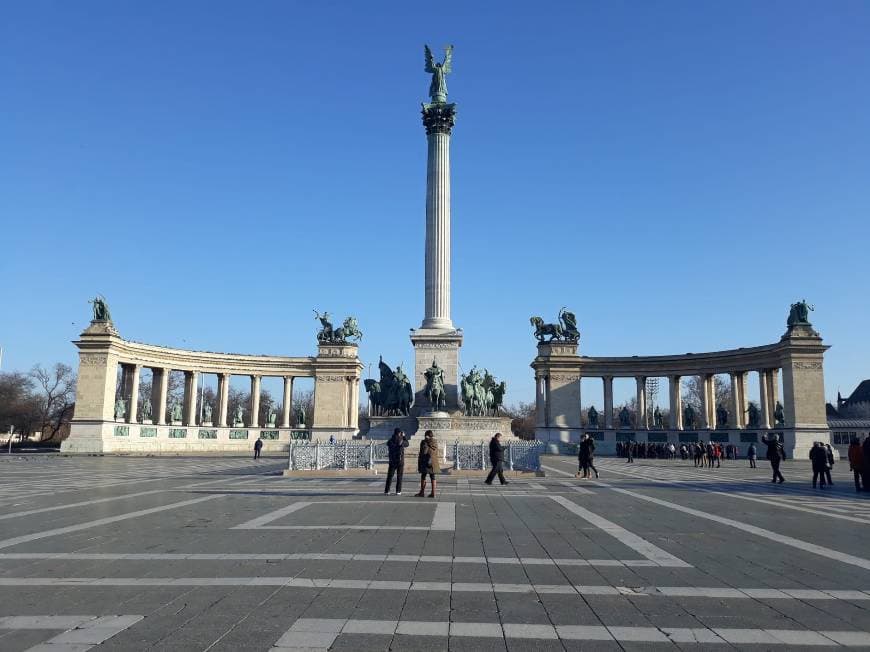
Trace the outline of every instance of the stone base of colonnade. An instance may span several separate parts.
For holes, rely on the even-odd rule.
[[[304,429],[155,425],[134,423],[100,422],[79,421],[71,423],[70,436],[61,443],[61,453],[70,454],[192,455],[226,454],[231,455],[251,455],[257,438],[263,438],[262,454],[288,453],[291,441],[310,438],[311,430]]]

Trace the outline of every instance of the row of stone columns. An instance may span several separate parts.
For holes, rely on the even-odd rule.
[[[769,429],[775,426],[775,406],[779,392],[778,385],[779,369],[757,369],[760,391],[759,402],[760,406],[759,429]],[[728,429],[740,429],[747,427],[746,415],[748,404],[746,393],[748,372],[731,372],[730,376],[731,382],[731,399]],[[715,429],[717,424],[714,373],[701,374],[701,408],[698,429]],[[541,375],[536,378],[537,427],[549,427],[553,425],[550,400],[549,376]],[[669,378],[669,402],[670,410],[668,427],[672,430],[684,430],[681,388],[681,376],[671,374]],[[636,429],[648,429],[648,420],[646,398],[646,376],[636,376]],[[613,376],[603,376],[604,420],[603,428],[614,429],[613,396]]]
[[[167,420],[169,375],[173,369],[167,368],[152,368],[152,421],[158,425],[167,425]],[[142,365],[122,364],[122,393],[127,403],[126,423],[136,423],[138,419],[139,386]],[[184,371],[184,393],[182,405],[182,426],[199,426],[196,412],[199,372],[193,371]],[[219,427],[228,427],[228,406],[230,373],[218,373],[218,380],[216,418],[212,424]],[[246,427],[258,428],[263,426],[259,422],[261,375],[251,375],[251,397],[249,406],[250,412]],[[284,376],[283,403],[278,428],[290,428],[294,376]]]

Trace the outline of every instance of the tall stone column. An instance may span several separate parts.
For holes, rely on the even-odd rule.
[[[228,403],[229,381],[230,375],[226,373],[222,373],[218,375],[218,414],[217,427],[227,427]]]
[[[769,411],[771,427],[776,427],[775,410],[779,395],[779,370],[775,368],[768,370],[768,389]]]
[[[636,378],[636,402],[637,406],[636,417],[636,421],[635,425],[636,429],[647,429],[648,427],[647,417],[646,394],[645,390],[646,378],[640,376]]]
[[[715,399],[713,387],[713,374],[704,374],[700,376],[701,382],[701,409],[702,427],[709,429],[715,429],[716,424],[715,415]]]
[[[158,425],[166,425],[167,419],[167,402],[169,377],[171,370],[167,368],[162,368],[154,372],[159,372],[158,377],[156,401],[153,401],[155,408],[157,417],[156,421]]]
[[[730,375],[731,395],[730,400],[730,427],[735,428],[742,428],[744,424],[744,416],[742,379],[743,372],[732,372]]]
[[[604,407],[604,425],[605,429],[613,429],[613,376],[606,376],[602,378],[604,387],[603,389]]]
[[[759,393],[760,413],[760,422],[759,427],[762,429],[770,429],[769,392],[768,374],[767,370],[758,370]]]
[[[131,423],[137,423],[137,418],[139,391],[141,365],[132,365],[130,377],[129,400],[129,404],[127,414],[127,421]]]
[[[455,120],[455,104],[438,103],[424,105],[422,113],[428,141],[426,211],[425,260],[425,313],[421,328],[453,330],[450,300],[451,271],[451,197],[450,174],[450,139]]]
[[[294,380],[292,376],[285,376],[284,378],[282,411],[280,428],[289,428],[292,402],[293,384]]]
[[[194,371],[185,371],[185,388],[183,414],[184,421],[183,422],[185,426],[193,426],[197,425],[197,416],[196,412],[197,398],[198,373]]]
[[[682,411],[681,388],[681,376],[671,376],[669,379],[669,425],[672,430],[683,430]]]
[[[546,417],[546,398],[545,393],[546,389],[545,384],[545,377],[541,375],[536,376],[536,427],[543,428],[547,426]]]
[[[250,408],[249,427],[256,428],[260,427],[259,418],[261,382],[261,377],[256,375],[251,375],[251,387]]]
[[[424,317],[420,328],[411,332],[411,341],[415,350],[414,384],[415,392],[414,414],[433,414],[425,393],[425,372],[435,361],[442,370],[446,400],[445,410],[450,414],[459,411],[459,349],[462,343],[462,332],[454,328],[451,316],[451,199],[450,176],[450,141],[455,119],[455,105],[440,101],[423,105],[422,116],[428,142],[424,271]]]

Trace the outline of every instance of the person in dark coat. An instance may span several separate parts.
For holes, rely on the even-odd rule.
[[[263,446],[263,441],[259,437],[254,444],[254,459],[260,459],[261,450]]]
[[[395,428],[393,435],[387,442],[389,456],[386,483],[384,494],[389,494],[394,474],[396,477],[396,495],[401,495],[404,464],[404,458],[405,450],[409,445],[404,433],[400,428]]]
[[[436,474],[440,472],[440,467],[438,457],[438,445],[431,430],[426,430],[421,444],[418,459],[418,471],[421,475],[421,484],[419,493],[414,496],[421,497],[425,496],[426,477],[428,476],[431,481],[431,489],[430,498],[436,498]]]
[[[773,473],[773,477],[771,482],[775,482],[784,483],[784,478],[780,471],[780,463],[785,456],[785,452],[783,447],[779,440],[777,435],[773,434],[768,438],[763,440],[767,447],[767,451],[766,456],[770,463]]]
[[[848,451],[848,456],[850,467],[853,473],[856,492],[860,492],[862,488],[862,477],[864,474],[864,458],[861,444],[857,438],[852,438]],[[865,490],[867,489],[865,484]]]
[[[491,485],[495,476],[498,475],[501,485],[505,485],[509,483],[505,478],[503,473],[504,453],[504,447],[500,441],[501,433],[496,432],[489,444],[489,454],[491,466],[491,470],[485,480],[485,484]]]
[[[589,474],[590,468],[595,474],[596,479],[600,476],[594,465],[594,457],[595,443],[593,438],[587,433],[585,433],[578,447],[578,456],[579,470],[577,476],[579,476],[581,470],[583,479],[589,478]]]
[[[750,464],[750,468],[757,468],[756,463],[757,454],[755,444],[751,443],[746,454]]]
[[[833,486],[833,483],[831,475],[831,471],[835,462],[833,451],[830,444],[822,444],[822,445],[826,452],[826,465],[825,474],[828,485]]]
[[[624,445],[626,445],[627,457],[627,463],[634,463],[634,457],[636,450],[635,446],[636,446],[633,442],[629,441]]]
[[[827,469],[827,452],[821,442],[814,442],[809,454],[809,458],[812,464],[813,478],[813,488],[816,488],[819,478],[821,488],[825,488],[826,484],[825,473]]]

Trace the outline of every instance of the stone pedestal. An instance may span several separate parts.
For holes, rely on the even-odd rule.
[[[582,433],[581,412],[580,375],[577,370],[579,365],[578,342],[553,341],[538,344],[538,354],[532,364],[537,379],[538,405],[544,408],[543,418],[539,415],[535,438],[544,441],[561,441],[565,442],[578,441]]]
[[[434,359],[444,371],[444,384],[446,396],[446,412],[453,414],[460,410],[459,382],[459,349],[462,344],[463,336],[461,330],[421,329],[413,330],[410,337],[415,353],[414,380],[415,401],[413,409],[414,416],[428,411],[431,407],[425,393],[426,382],[425,371],[431,367]]]

